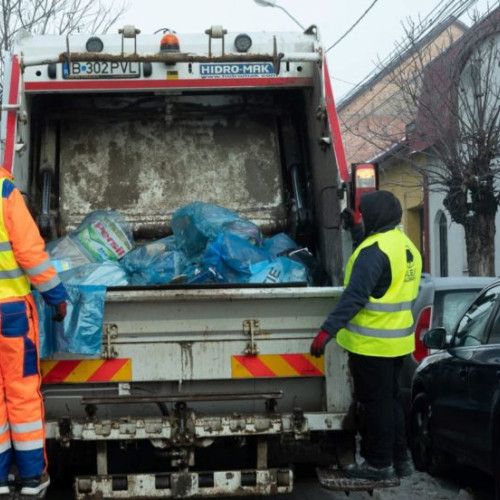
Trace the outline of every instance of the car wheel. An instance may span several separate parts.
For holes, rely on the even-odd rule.
[[[415,467],[418,471],[429,472],[432,465],[432,453],[430,433],[430,405],[426,393],[420,393],[415,398],[412,403],[410,411],[410,427],[409,431],[410,443],[410,448]]]
[[[416,469],[423,472],[427,472],[432,475],[448,474],[455,465],[455,460],[451,455],[433,448],[431,434],[431,409],[428,397],[425,393],[419,393],[413,401],[410,411],[409,439],[411,452],[414,463]]]

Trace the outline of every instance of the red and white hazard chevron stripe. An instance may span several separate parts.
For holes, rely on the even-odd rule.
[[[110,359],[106,360],[99,359],[79,360],[41,361],[42,380],[42,384],[69,383],[100,382],[123,382],[130,381],[132,377],[132,366],[131,359]]]
[[[273,377],[293,377],[316,376],[324,376],[325,369],[323,356],[318,359],[308,354],[272,354],[274,355],[243,356],[245,355],[232,356],[232,378]]]

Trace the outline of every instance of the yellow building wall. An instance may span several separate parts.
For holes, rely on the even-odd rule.
[[[402,220],[402,228],[407,235],[417,247],[422,254],[423,252],[423,221],[424,193],[422,177],[406,163],[396,163],[389,166],[379,165],[379,189],[392,192],[400,201],[403,209]]]

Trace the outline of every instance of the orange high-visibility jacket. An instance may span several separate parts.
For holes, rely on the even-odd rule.
[[[45,249],[45,244],[21,194],[12,181],[12,176],[0,166],[0,181],[2,197],[2,212],[0,216],[0,302],[30,294],[30,284],[40,292],[45,302],[50,305],[58,304],[67,299],[66,291],[50,261]]]

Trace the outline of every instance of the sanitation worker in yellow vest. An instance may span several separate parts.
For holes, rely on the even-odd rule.
[[[363,228],[361,240],[347,264],[344,283],[345,289],[337,306],[326,319],[311,346],[311,355],[322,356],[327,342],[335,337],[338,344],[349,352],[349,364],[354,383],[355,398],[365,407],[365,422],[361,450],[364,462],[347,466],[344,472],[347,477],[377,481],[410,475],[413,469],[408,454],[405,433],[404,411],[400,403],[398,381],[404,357],[414,351],[414,322],[411,309],[412,303],[417,296],[422,267],[421,255],[412,242],[398,227],[401,221],[402,211],[399,200],[389,191],[379,191],[363,195],[360,204]]]

